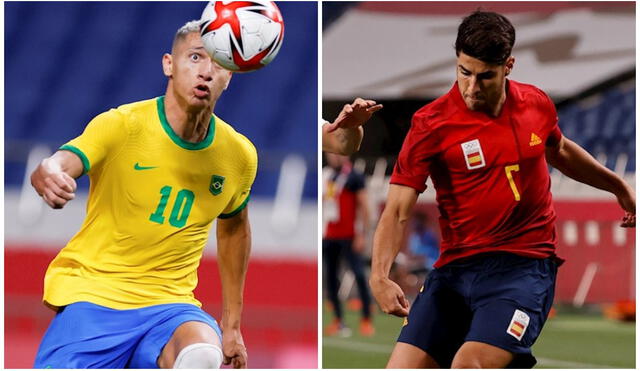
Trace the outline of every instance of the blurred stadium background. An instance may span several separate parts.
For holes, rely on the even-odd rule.
[[[43,277],[48,263],[79,228],[83,219],[88,183],[87,177],[82,177],[78,198],[62,210],[49,210],[30,188],[29,173],[34,166],[68,140],[80,134],[92,117],[113,107],[163,94],[167,83],[161,69],[161,54],[169,52],[175,31],[187,21],[199,18],[206,2],[91,2],[25,3],[13,2],[5,4],[5,306],[5,368],[31,368],[38,343],[54,313],[41,304]],[[216,107],[216,113],[255,143],[259,157],[259,168],[250,203],[253,245],[245,293],[243,330],[251,368],[317,368],[317,126],[317,4],[313,2],[279,3],[286,25],[283,48],[274,62],[260,71],[248,74],[236,74]],[[221,299],[215,256],[215,243],[212,238],[199,271],[200,284],[195,295],[204,303],[204,309],[220,319]]]
[[[324,2],[323,7],[323,118],[333,119],[344,104],[359,96],[377,100],[385,105],[366,126],[362,148],[354,157],[355,165],[366,172],[371,206],[381,212],[385,199],[389,176],[413,114],[419,107],[445,93],[455,81],[455,37],[461,18],[478,8],[504,13],[516,27],[515,66],[511,79],[540,86],[555,101],[564,135],[580,144],[609,168],[622,176],[635,188],[636,151],[635,8],[635,2],[429,2]],[[554,313],[534,348],[540,367],[564,368],[635,367],[635,231],[617,227],[623,214],[613,196],[573,181],[552,170],[551,174],[559,237],[558,254],[567,260],[559,270]],[[402,321],[380,313],[375,319],[377,334],[369,339],[356,334],[350,339],[323,337],[323,366],[329,368],[384,368]],[[418,209],[431,220],[431,227],[437,232],[435,192],[430,188],[419,198]],[[345,300],[354,297],[351,274],[345,272],[341,293]],[[412,254],[405,248],[395,264],[396,273],[405,268]],[[417,271],[404,286],[411,295],[424,275]],[[325,327],[331,320],[330,307],[324,307],[323,320]],[[356,329],[357,314],[352,311],[346,324]],[[353,311],[359,304],[351,299]]]

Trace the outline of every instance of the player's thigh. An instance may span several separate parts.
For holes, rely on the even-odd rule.
[[[198,307],[190,304],[169,304],[161,306],[163,310],[150,320],[155,324],[145,335],[134,352],[128,367],[133,368],[142,368],[171,367],[176,357],[183,348],[194,343],[204,343],[220,346],[222,335],[221,331],[215,319]]]
[[[122,368],[126,365],[137,344],[147,330],[146,324],[135,316],[131,316],[125,311],[116,310],[85,302],[79,302],[64,307],[53,319],[39,347],[34,364],[34,368]]]
[[[514,354],[496,346],[479,342],[470,341],[464,343],[460,348],[456,354],[451,365],[451,368],[472,368],[476,369],[485,368],[490,368],[494,369],[507,367],[514,360]]]
[[[189,321],[181,324],[174,332],[162,351],[157,362],[159,367],[164,368],[172,368],[175,361],[180,351],[191,344],[204,343],[215,345],[221,349],[222,347],[220,339],[214,329],[205,323],[197,321]]]
[[[528,263],[513,262],[514,269],[508,272],[501,272],[492,276],[485,281],[479,281],[474,288],[478,298],[472,303],[473,317],[469,332],[464,341],[478,342],[493,345],[515,355],[513,362],[510,366],[531,367],[537,362],[531,353],[531,347],[541,332],[552,304],[554,295],[556,266],[550,259],[545,260],[533,260]]]
[[[398,338],[398,342],[412,345],[420,349],[434,359],[440,367],[448,368],[451,363],[456,352],[464,342],[471,320],[471,313],[462,296],[451,288],[439,270],[433,270],[427,279],[423,288],[412,305],[408,316]]]
[[[388,362],[385,368],[392,369],[406,369],[429,368],[440,368],[437,362],[428,354],[422,349],[410,344],[398,342],[395,346]]]

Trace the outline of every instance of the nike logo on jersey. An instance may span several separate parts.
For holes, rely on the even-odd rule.
[[[158,167],[156,166],[142,166],[138,164],[140,163],[135,163],[134,168],[136,170],[145,170],[154,169]]]
[[[534,133],[531,133],[531,137],[530,140],[529,145],[532,146],[538,145],[542,143],[541,139]]]

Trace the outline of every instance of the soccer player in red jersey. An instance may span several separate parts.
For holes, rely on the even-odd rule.
[[[561,134],[554,105],[547,95],[536,87],[506,79],[516,64],[511,52],[515,39],[515,30],[507,18],[496,13],[477,11],[465,18],[459,27],[456,43],[456,82],[449,92],[416,112],[394,169],[385,208],[375,234],[370,282],[373,294],[384,312],[407,318],[387,366],[391,368],[475,368],[532,367],[536,362],[530,349],[542,329],[553,301],[557,267],[562,260],[555,256],[556,235],[547,163],[575,180],[615,194],[624,214],[621,227],[635,227],[635,192],[622,179],[600,164],[582,148]],[[426,188],[425,181],[430,175],[436,190],[442,238],[441,255],[410,311],[408,302],[399,286],[388,278],[392,263],[400,248],[403,233],[418,196]]]

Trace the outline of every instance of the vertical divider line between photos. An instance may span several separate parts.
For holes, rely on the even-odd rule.
[[[1,80],[5,82],[5,60],[4,56],[5,50],[5,36],[0,41],[0,50],[2,50],[3,58],[0,58],[0,71]],[[5,84],[3,84],[2,90],[2,94],[0,94],[0,117],[5,117],[5,101],[4,97],[5,91]],[[5,253],[0,254],[0,265],[3,273],[0,278],[1,287],[5,288],[5,277],[4,273],[5,261],[4,262]],[[2,212],[0,215],[0,219],[2,223],[0,230],[3,236],[5,236],[5,215],[4,211],[5,205],[3,201],[2,206]],[[5,307],[5,296],[1,294],[0,303],[0,312],[4,319]],[[3,155],[5,146],[4,137],[4,128],[5,122],[3,121],[0,137],[3,139],[0,145]],[[4,2],[0,8],[0,19],[5,20],[5,5]],[[5,161],[1,161],[0,164],[1,174],[5,175]],[[0,187],[3,195],[6,195],[5,190],[5,184],[4,180],[0,183]],[[4,352],[2,352],[0,356],[0,361],[4,369]],[[4,335],[0,341],[0,342],[4,351],[5,339]],[[4,330],[4,323],[3,321],[2,329]],[[3,245],[3,251],[4,249],[4,243]]]
[[[638,241],[638,237],[640,234],[636,228],[636,245],[634,251],[636,265],[632,271],[636,276],[636,294],[633,298],[638,298],[638,287],[640,287],[640,276],[637,272],[640,260],[640,257],[637,253]],[[637,120],[638,116],[638,109],[640,102],[640,98],[638,95],[638,88],[640,84],[636,78],[636,152],[636,165],[640,159],[640,153],[638,153],[638,141],[640,138],[640,133],[638,133],[638,124]],[[637,356],[640,354],[640,331],[639,332],[636,326],[636,369],[640,368],[640,357]],[[640,14],[640,9],[638,9],[638,5],[636,2],[636,62],[640,56],[640,48],[638,48],[638,41],[637,37],[638,31],[637,21]],[[638,179],[636,175],[636,196],[638,193]],[[637,174],[637,164],[635,170]]]
[[[318,200],[317,215],[317,225],[318,229],[317,238],[317,273],[318,277],[317,282],[317,343],[317,363],[318,369],[322,369],[322,355],[323,351],[322,344],[322,310],[323,306],[322,295],[322,283],[323,261],[321,244],[323,235],[322,206],[322,189],[323,185],[322,178],[322,80],[322,63],[323,59],[322,36],[322,0],[316,1],[317,11],[317,46],[318,50],[317,75],[318,80],[317,83],[318,90],[317,95],[318,108],[317,115],[318,122],[314,124],[318,130],[317,157],[317,185],[318,189],[317,196]]]

